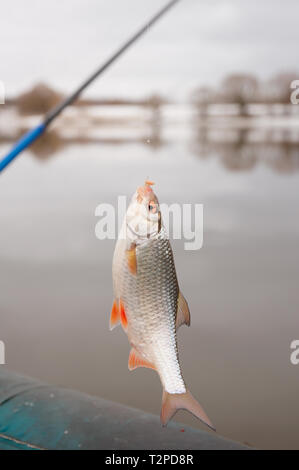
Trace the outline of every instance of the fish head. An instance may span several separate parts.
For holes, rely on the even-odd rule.
[[[158,200],[152,188],[154,183],[147,180],[144,185],[138,188],[133,196],[126,215],[127,237],[131,241],[137,243],[141,243],[147,240],[156,238],[161,230],[161,214]]]

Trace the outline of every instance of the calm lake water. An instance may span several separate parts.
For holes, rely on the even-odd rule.
[[[298,207],[299,185],[299,148],[290,142],[246,143],[248,136],[240,133],[230,141],[211,141],[204,131],[195,136],[193,128],[173,124],[162,136],[143,135],[141,140],[114,140],[116,130],[111,131],[108,142],[71,143],[58,147],[51,157],[41,159],[28,152],[22,156],[0,177],[0,338],[5,342],[7,367],[65,387],[70,387],[155,413],[160,413],[161,388],[158,376],[154,371],[142,368],[129,373],[127,366],[129,343],[120,327],[109,333],[108,326],[112,299],[111,263],[115,241],[97,239],[95,235],[95,208],[102,202],[116,205],[118,195],[130,196],[148,176],[156,182],[155,189],[161,203],[204,203],[204,245],[200,251],[184,251],[184,240],[177,240],[173,245],[180,286],[189,303],[191,314],[191,328],[181,327],[178,336],[180,356],[186,383],[205,408],[221,435],[261,448],[299,448],[299,367],[290,363],[290,342],[299,338],[299,226]],[[206,428],[188,413],[180,411],[175,420],[197,427]],[[0,147],[1,155],[10,146],[4,142]]]

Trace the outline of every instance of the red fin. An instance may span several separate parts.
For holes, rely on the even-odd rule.
[[[126,315],[124,306],[122,300],[120,300],[119,303],[120,321],[124,330],[127,331],[128,323],[127,317]]]
[[[156,369],[154,365],[147,361],[139,355],[137,351],[133,348],[132,348],[129,355],[128,366],[129,370],[133,370],[139,367],[143,367],[150,368],[155,370]]]
[[[205,424],[215,431],[215,428],[210,420],[201,406],[191,394],[187,389],[186,393],[180,394],[170,394],[163,390],[162,402],[161,415],[160,415],[163,426],[166,426],[169,420],[175,415],[176,411],[182,409],[186,409],[199,419]]]
[[[118,303],[114,300],[111,312],[110,319],[110,331],[120,323],[120,317],[119,312]]]

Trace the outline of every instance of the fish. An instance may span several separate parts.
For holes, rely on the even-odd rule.
[[[155,370],[159,375],[163,388],[160,418],[164,427],[179,409],[187,410],[212,429],[216,429],[202,407],[188,390],[182,375],[178,352],[177,331],[182,324],[190,325],[190,313],[188,304],[179,287],[171,244],[163,223],[158,199],[152,188],[154,182],[146,180],[143,186],[137,188],[128,207],[118,238],[114,252],[112,266],[113,289],[114,297],[110,318],[110,331],[120,324],[127,335],[131,347],[128,363],[129,371],[142,366]]]

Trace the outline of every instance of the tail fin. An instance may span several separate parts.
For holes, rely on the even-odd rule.
[[[191,394],[188,390],[182,394],[170,394],[164,390],[162,397],[162,405],[160,418],[163,426],[166,426],[169,421],[175,414],[179,409],[185,409],[192,413],[196,417],[201,420],[204,424],[208,425],[212,430],[217,431],[201,406]]]

